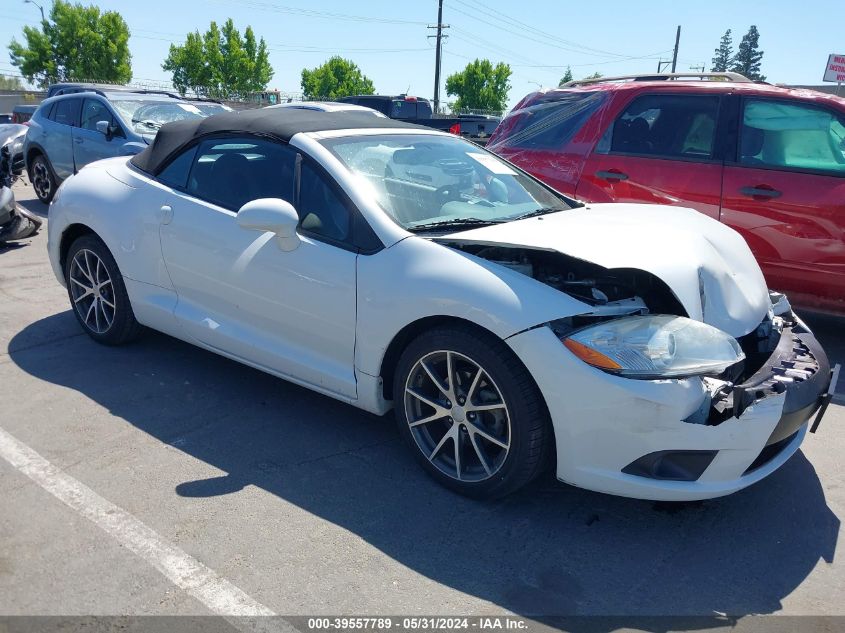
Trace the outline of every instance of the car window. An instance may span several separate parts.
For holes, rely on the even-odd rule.
[[[635,99],[617,119],[609,132],[611,136],[610,151],[631,154],[675,158],[695,158],[708,159],[712,157],[719,106],[719,96],[671,95],[647,95]]]
[[[351,216],[350,210],[320,173],[306,161],[302,162],[300,176],[298,211],[301,220],[301,228],[305,231],[337,241],[346,240],[350,236]]]
[[[57,102],[53,114],[53,120],[57,123],[74,126],[79,126],[79,117],[81,102],[83,100],[76,98],[64,99]]]
[[[187,190],[190,194],[236,212],[247,202],[261,198],[280,198],[289,202],[293,201],[293,178],[296,154],[285,145],[260,139],[246,137],[207,140],[200,144],[189,176]]]
[[[164,184],[179,189],[184,189],[187,185],[189,174],[198,148],[195,146],[183,152],[169,163],[157,176],[157,179]]]
[[[176,100],[164,99],[158,97],[152,98],[141,96],[121,96],[110,99],[112,105],[128,127],[138,134],[154,135],[165,123],[186,119],[205,118],[206,114],[193,104]]]
[[[500,124],[502,131],[500,137],[489,148],[496,152],[501,148],[528,149],[562,149],[575,135],[605,100],[605,94],[601,92],[574,92],[552,93],[532,102],[527,106],[511,112]]]
[[[57,103],[52,103],[42,109],[44,118],[51,120],[55,120],[55,115]]]
[[[81,122],[80,127],[91,130],[97,131],[96,123],[100,121],[107,121],[110,126],[114,126],[115,122],[111,113],[105,105],[98,100],[89,98],[84,100],[82,111]]]
[[[417,102],[402,99],[392,100],[390,115],[389,113],[390,118],[397,119],[417,119]]]
[[[750,99],[745,102],[740,140],[739,162],[743,165],[817,170],[845,174],[845,116],[840,116],[821,108],[795,103]]]

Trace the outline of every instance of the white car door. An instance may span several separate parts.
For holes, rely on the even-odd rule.
[[[182,158],[183,167],[193,158],[186,186],[172,189],[162,213],[160,233],[163,259],[178,296],[175,316],[188,335],[206,347],[322,390],[350,398],[356,398],[354,367],[357,252],[344,247],[352,210],[338,196],[336,190],[310,167],[302,177],[313,175],[296,202],[304,219],[297,249],[286,252],[280,249],[273,233],[244,230],[236,222],[237,209],[250,200],[275,197],[294,202],[295,174],[299,171],[296,152],[288,146],[263,139],[231,137],[205,141]],[[339,216],[340,228],[327,221],[325,229],[318,218],[333,214]],[[177,170],[179,158],[170,165]],[[343,233],[344,214],[347,232]]]

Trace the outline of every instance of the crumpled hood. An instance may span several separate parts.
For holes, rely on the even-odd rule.
[[[447,239],[461,242],[551,250],[594,263],[607,268],[634,268],[651,273],[666,283],[684,307],[691,318],[705,322],[736,337],[744,335],[755,329],[765,317],[771,305],[767,286],[760,268],[744,240],[737,232],[709,217],[687,208],[640,204],[613,203],[589,205],[583,208],[450,234]]]

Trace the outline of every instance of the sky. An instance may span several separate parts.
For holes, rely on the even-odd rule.
[[[576,78],[598,71],[605,76],[656,71],[659,59],[670,60],[677,26],[682,26],[677,68],[681,72],[702,64],[708,68],[724,30],[732,29],[735,48],[752,23],[760,30],[760,48],[765,52],[762,71],[770,82],[819,85],[829,53],[845,53],[845,40],[838,18],[841,3],[827,0],[790,1],[714,0],[693,3],[682,0],[597,1],[571,0],[444,0],[443,22],[448,25],[442,64],[442,81],[477,57],[506,62],[512,67],[509,107],[536,88],[556,86],[568,65]],[[437,22],[437,0],[369,0],[356,2],[334,0],[82,0],[106,10],[118,10],[129,25],[134,82],[170,82],[170,74],[160,68],[171,42],[180,43],[188,31],[205,31],[212,20],[222,23],[230,16],[241,31],[250,24],[258,37],[266,39],[275,73],[268,87],[291,93],[300,92],[301,69],[315,67],[336,53],[353,60],[374,83],[378,94],[406,93],[431,98],[433,94],[435,51],[432,26]],[[20,41],[23,25],[39,23],[39,8],[19,0],[0,0],[0,74],[16,74],[5,47],[16,36]],[[441,100],[449,99],[441,86]],[[42,0],[46,12],[51,0]]]

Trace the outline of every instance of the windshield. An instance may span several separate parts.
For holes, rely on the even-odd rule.
[[[192,118],[202,118],[206,116],[193,104],[176,101],[143,99],[116,99],[112,98],[111,102],[129,128],[138,134],[147,134],[156,132],[162,125],[174,121]]]
[[[579,204],[551,190],[482,148],[455,137],[445,136],[405,134],[344,137],[321,141],[362,183],[370,189],[380,205],[390,217],[404,228],[413,231],[433,230],[451,225],[507,222],[524,216],[567,210]]]

